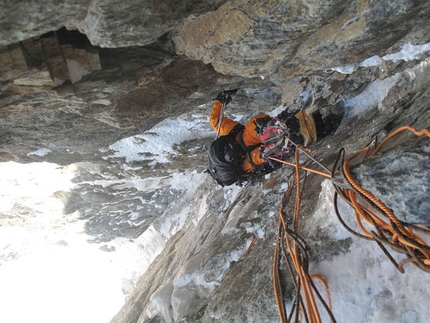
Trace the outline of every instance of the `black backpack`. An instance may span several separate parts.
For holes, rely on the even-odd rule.
[[[239,124],[233,128],[228,135],[218,137],[211,145],[209,149],[209,167],[207,171],[216,181],[219,184],[223,186],[228,186],[237,183],[241,184],[248,174],[243,171],[241,167],[246,158],[247,154],[259,145],[247,148],[244,144],[239,144],[235,139],[236,135],[244,129],[243,125]]]

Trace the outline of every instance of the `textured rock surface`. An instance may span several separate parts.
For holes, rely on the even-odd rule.
[[[57,30],[66,25],[71,20],[79,20],[84,19],[88,8],[88,1],[84,0],[61,1],[39,0],[29,2],[25,1],[8,1],[2,2],[2,10],[0,14],[0,24],[1,28],[0,45],[6,45],[31,38],[39,36],[48,32]]]
[[[212,322],[216,320],[228,322],[277,322],[278,314],[272,291],[271,267],[277,208],[291,172],[287,167],[279,170],[264,182],[240,190],[219,188],[200,175],[206,168],[206,149],[213,137],[208,126],[203,139],[186,141],[175,147],[176,156],[165,156],[169,163],[155,165],[151,157],[135,163],[115,156],[112,146],[121,140],[143,133],[164,119],[181,117],[193,124],[202,121],[195,115],[207,115],[216,92],[226,88],[241,88],[227,112],[244,120],[258,111],[272,111],[285,103],[292,108],[305,107],[310,111],[345,113],[342,125],[334,135],[315,144],[313,152],[326,165],[333,164],[340,147],[351,153],[364,146],[375,135],[382,137],[405,123],[420,129],[430,125],[429,97],[430,54],[428,50],[407,59],[381,59],[387,54],[397,54],[405,44],[420,45],[430,42],[430,1],[355,1],[170,1],[40,1],[4,3],[0,16],[0,162],[50,162],[66,167],[73,164],[77,168],[72,191],[57,191],[52,197],[64,203],[64,217],[76,213],[79,221],[85,221],[85,231],[102,250],[113,252],[109,243],[119,236],[138,242],[152,233],[164,250],[149,250],[150,246],[138,246],[152,264],[134,287],[126,287],[127,302],[112,322]],[[321,261],[349,248],[351,240],[332,241],[309,220],[307,236],[315,261]],[[305,213],[314,214],[322,179],[310,175],[310,185],[304,197]],[[37,212],[17,203],[10,212],[1,215],[2,223],[16,222],[17,216],[37,216]],[[168,184],[168,177],[193,173],[197,182],[191,193],[182,187]],[[90,41],[75,40],[77,35],[58,30],[64,26],[84,32]],[[243,255],[255,234],[253,227],[261,227],[260,237],[248,256]],[[379,55],[379,64],[360,64],[374,55]],[[160,231],[166,226],[173,236],[163,236]],[[182,213],[189,215],[183,224],[176,215]],[[201,275],[201,281],[188,281]],[[222,267],[230,260],[230,268]],[[10,255],[0,255],[2,261]],[[208,206],[208,213],[200,214]],[[397,145],[405,143],[398,138]]]
[[[428,41],[428,34],[415,30],[418,25],[428,26],[429,3],[410,1],[350,1],[318,1],[299,1],[295,3],[288,1],[267,1],[263,3],[244,1],[230,1],[216,11],[186,22],[173,37],[178,52],[185,54],[189,57],[213,64],[216,70],[222,73],[233,73],[248,76],[261,76],[274,79],[281,83],[293,76],[303,76],[312,71],[320,72],[335,66],[356,63],[369,57],[369,52],[378,55],[401,39],[410,38],[423,44]]]
[[[408,137],[408,141],[404,142],[397,142],[397,148],[376,156],[355,168],[352,173],[362,186],[374,194],[376,198],[387,204],[397,217],[404,222],[418,224],[429,224],[430,204],[428,197],[430,193],[429,183],[430,183],[430,154],[428,140],[421,140]],[[405,196],[405,199],[399,199],[398,196]]]
[[[146,1],[134,0],[125,2],[116,0],[102,1],[95,0],[91,1],[83,0],[65,1],[56,1],[38,0],[29,2],[23,1],[9,2],[3,5],[0,20],[0,44],[5,45],[41,35],[48,32],[57,30],[64,26],[70,29],[78,29],[87,35],[93,45],[104,47],[120,47],[144,45],[151,43],[156,40],[186,17],[215,9],[223,1],[215,0],[197,1],[193,0],[179,1],[174,0],[162,1]]]

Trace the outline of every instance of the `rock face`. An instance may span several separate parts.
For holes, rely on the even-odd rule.
[[[6,2],[0,14],[0,161],[26,164],[48,162],[66,168],[73,164],[77,169],[72,190],[58,190],[52,197],[64,204],[64,216],[74,216],[85,224],[84,231],[101,250],[114,253],[114,239],[123,238],[137,244],[148,264],[126,291],[127,301],[111,323],[152,322],[275,322],[279,319],[271,282],[272,251],[277,227],[276,214],[291,171],[285,167],[250,187],[220,189],[205,174],[207,148],[213,138],[207,119],[213,100],[219,90],[237,88],[241,89],[227,110],[229,114],[243,121],[258,112],[303,108],[311,112],[319,110],[324,116],[332,112],[343,117],[342,124],[334,135],[317,142],[312,149],[324,165],[333,165],[340,147],[354,153],[376,135],[380,137],[405,124],[421,129],[429,126],[430,24],[430,2],[406,0],[258,1],[136,1],[39,1]],[[165,119],[189,124],[169,151],[160,146],[149,152],[127,150],[126,157],[117,152],[121,149],[157,142],[150,130]],[[311,221],[306,221],[314,261],[326,260],[341,252],[347,252],[351,244],[349,239],[336,240],[325,236]],[[306,213],[315,214],[322,179],[311,174],[309,189],[302,198]],[[36,216],[39,212],[17,206],[3,211],[0,220],[5,227],[19,216]],[[195,182],[192,190],[168,179],[190,174]],[[428,143],[417,154],[427,166]],[[421,186],[428,191],[428,167],[423,170]],[[292,297],[292,283],[286,280],[286,299]],[[244,255],[254,237],[259,238],[249,254]],[[165,163],[157,163],[157,155],[163,155]],[[387,158],[396,160],[401,151]],[[148,245],[147,236],[155,242]],[[0,261],[8,256],[0,253]],[[405,143],[397,140],[398,148]]]
[[[173,39],[178,52],[214,65],[215,69],[222,73],[234,73],[249,77],[262,76],[275,79],[280,83],[295,75],[300,76],[306,75],[310,71],[322,71],[335,66],[356,63],[369,57],[367,50],[377,55],[383,54],[385,49],[395,45],[397,41],[405,37],[413,37],[415,41],[426,42],[427,35],[422,34],[420,40],[416,39],[419,33],[414,30],[420,22],[428,26],[427,16],[429,9],[428,4],[411,1],[384,2],[356,1],[352,3],[347,1],[326,1],[322,4],[311,1],[300,1],[294,4],[289,1],[271,1],[261,4],[245,1],[230,1],[216,11],[208,13],[198,18],[185,22]],[[397,32],[392,32],[395,24]],[[336,47],[336,55],[331,51]]]
[[[29,3],[22,1],[10,2],[2,4],[2,11],[0,15],[1,35],[1,45],[7,45],[42,35],[48,32],[58,30],[66,25],[70,18],[78,20],[85,18],[88,2],[83,0],[63,2],[61,1],[53,1],[39,0]]]
[[[153,1],[90,1],[77,0],[71,1],[55,1],[37,0],[30,3],[23,1],[17,1],[3,6],[0,21],[1,30],[0,45],[6,45],[44,34],[48,32],[57,30],[65,26],[69,29],[77,29],[86,34],[94,46],[106,47],[120,47],[146,45],[155,41],[170,29],[191,15],[197,15],[215,9],[223,1],[217,0],[195,1],[188,0],[179,2],[170,0],[161,2]]]
[[[428,141],[420,138],[415,139],[408,137],[407,142],[397,142],[397,149],[392,149],[388,152],[374,156],[373,158],[357,166],[352,172],[353,175],[364,188],[373,193],[375,197],[390,207],[395,215],[402,221],[414,224],[423,224],[428,225],[430,221],[428,217],[430,210],[430,202],[427,198],[429,193],[430,173],[429,171],[430,163],[428,147]],[[407,196],[407,199],[398,199],[402,195]]]

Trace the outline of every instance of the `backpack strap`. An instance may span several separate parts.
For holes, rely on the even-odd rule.
[[[245,128],[245,126],[239,123],[227,134],[230,136],[236,137],[241,131],[242,133]],[[242,136],[241,134],[240,138]],[[239,143],[240,145],[240,142]]]
[[[252,159],[251,152],[255,149],[259,147],[260,147],[261,144],[259,143],[254,145],[248,146],[245,145],[243,139],[243,132],[245,128],[243,126],[243,128],[238,134],[238,142],[241,147],[246,153],[246,155],[249,161],[253,168],[254,169],[256,169],[256,166]]]

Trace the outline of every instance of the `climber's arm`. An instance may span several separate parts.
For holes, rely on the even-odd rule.
[[[212,108],[209,121],[213,128],[215,132],[218,132],[218,127],[220,130],[220,135],[226,135],[239,123],[227,117],[223,116],[221,121],[221,112],[223,104],[223,103],[218,100],[216,100]],[[220,121],[221,125],[219,126]]]

